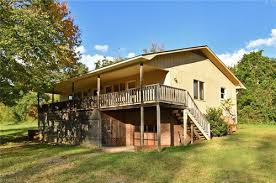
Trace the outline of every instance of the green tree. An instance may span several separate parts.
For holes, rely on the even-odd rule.
[[[262,55],[262,51],[256,51],[258,52],[253,52],[244,55],[242,59],[233,69],[235,74],[241,81],[245,86],[247,90],[240,90],[238,94],[238,113],[240,121],[249,122],[269,122],[271,121],[276,122],[276,63],[275,59],[269,58]]]
[[[119,56],[117,57],[115,57],[113,61],[113,58],[112,60],[107,58],[108,57],[104,57],[104,59],[96,61],[95,64],[95,69],[103,68],[104,67],[120,62],[126,60],[126,58]]]
[[[47,91],[51,86],[51,84],[61,79],[67,78],[79,73],[79,68],[84,66],[78,63],[79,54],[75,52],[75,48],[80,44],[79,31],[78,27],[74,23],[67,6],[65,3],[61,3],[56,0],[1,0],[0,3],[0,83],[0,102],[10,105],[15,104],[18,99],[22,97],[27,93],[31,91]]]
[[[164,45],[162,44],[155,43],[151,43],[150,47],[148,48],[143,49],[143,53],[145,54],[158,52],[163,51],[164,51]]]
[[[96,61],[95,64],[95,69],[99,69],[113,64],[116,62],[113,60],[107,59],[105,56],[104,59]]]

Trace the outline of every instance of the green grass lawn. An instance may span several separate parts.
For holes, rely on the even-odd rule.
[[[57,146],[38,144],[9,144],[0,146],[1,155],[0,164],[0,182],[202,182],[206,183],[211,182],[240,182],[244,183],[261,182],[276,182],[276,126],[258,125],[260,126],[248,125],[241,125],[239,131],[233,135],[220,138],[216,138],[207,142],[184,147],[173,147],[164,149],[159,153],[155,151],[147,152],[134,152],[115,153],[111,154],[97,151],[83,147]]]
[[[30,118],[25,121],[16,123],[14,121],[8,122],[0,122],[0,144],[1,144],[12,141],[21,140],[22,138],[26,138],[28,133],[28,130],[35,129],[37,129],[37,120],[33,119]]]

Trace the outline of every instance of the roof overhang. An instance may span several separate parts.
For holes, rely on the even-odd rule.
[[[178,53],[182,52],[195,51],[201,51],[204,55],[206,57],[228,78],[236,87],[238,89],[245,89],[245,87],[226,65],[222,62],[210,48],[206,45],[202,46],[193,47],[178,49],[165,51],[140,55],[108,66],[98,69],[82,75],[57,83],[56,85],[62,85],[66,83],[70,83],[78,81],[88,79],[86,78],[96,77],[105,73],[112,72],[116,70],[121,69],[142,63],[145,63],[153,59],[157,56],[162,56],[162,55]]]

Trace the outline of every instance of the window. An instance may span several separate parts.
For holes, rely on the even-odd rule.
[[[198,81],[196,80],[194,80],[194,85],[193,83],[194,89],[194,99],[198,99]]]
[[[155,125],[144,125],[144,132],[148,132],[155,133],[157,132],[157,126]],[[140,132],[140,126],[135,126],[135,132]]]
[[[112,91],[112,86],[106,86],[105,89],[105,93],[111,93]]]
[[[204,83],[199,81],[199,92],[200,100],[204,100]]]
[[[146,132],[157,132],[157,130],[156,125],[145,125]]]
[[[193,81],[193,85],[194,93],[193,91],[194,95],[194,99],[197,99],[204,100],[204,82],[198,81],[199,80],[195,80]]]
[[[226,99],[226,89],[222,87],[221,88],[221,92],[220,90],[221,95],[220,93],[221,99]]]
[[[131,89],[136,88],[136,81],[129,81],[127,84],[127,89]]]
[[[125,89],[125,83],[120,83],[120,91],[124,91]]]
[[[124,91],[125,89],[125,83],[121,83],[119,84],[114,84],[113,87],[114,92]]]
[[[114,87],[114,92],[119,92],[120,90],[119,84],[114,84],[113,89]]]

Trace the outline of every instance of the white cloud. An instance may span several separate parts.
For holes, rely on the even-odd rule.
[[[86,52],[86,51],[85,47],[81,45],[81,46],[75,48],[75,51],[78,53],[82,54]]]
[[[236,51],[235,51],[232,53],[228,53],[218,54],[218,57],[223,61],[225,65],[230,66],[234,66],[238,61],[242,59],[243,55],[249,52],[249,51],[244,50],[246,49],[241,49]]]
[[[128,52],[127,58],[130,58],[135,57],[136,54],[132,52],[130,52],[129,54]]]
[[[276,29],[272,29],[271,33],[269,38],[259,39],[254,40],[249,42],[246,47],[248,49],[252,49],[262,46],[274,46],[272,45],[276,46]]]
[[[250,41],[249,42],[245,47],[235,51],[232,53],[228,53],[218,54],[218,57],[228,66],[233,66],[236,64],[242,59],[243,55],[249,53],[253,51],[257,51],[258,49],[259,48],[263,46],[276,46],[276,29],[272,29],[271,32],[270,37],[262,39],[258,39]]]
[[[106,59],[111,60],[113,61],[114,59],[114,57],[108,56],[106,57],[102,55],[98,54],[93,55],[86,54],[82,55],[82,56],[80,60],[81,63],[85,64],[88,68],[90,70],[94,70],[95,68],[95,62],[96,62],[100,60],[102,60],[106,58]]]
[[[95,50],[103,52],[107,52],[109,48],[109,46],[107,45],[95,45],[94,48]]]
[[[110,56],[106,56],[106,58],[104,55],[98,54],[91,55],[91,54],[86,53],[86,51],[85,47],[81,45],[82,46],[80,46],[76,48],[75,49],[76,52],[82,54],[80,55],[81,59],[80,57],[80,62],[84,64],[88,67],[89,70],[94,70],[95,68],[95,62],[100,61],[98,60],[103,60],[105,58],[109,60],[114,60],[114,57]],[[107,48],[109,47],[106,44]]]

